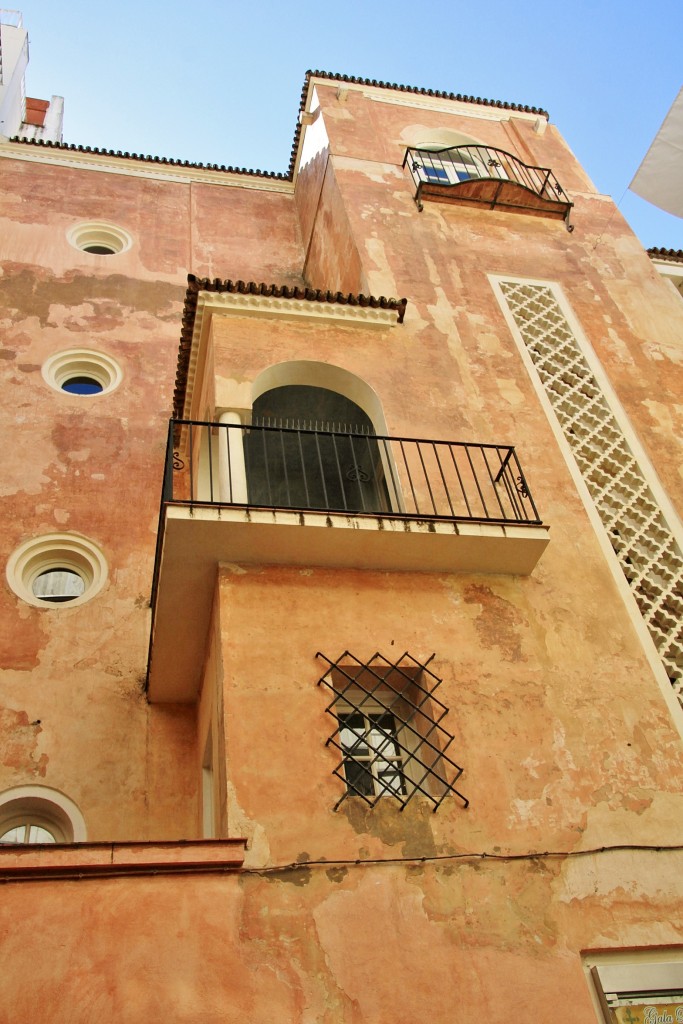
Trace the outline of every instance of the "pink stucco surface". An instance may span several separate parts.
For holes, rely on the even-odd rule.
[[[671,504],[681,509],[683,304],[649,261],[608,197],[598,195],[553,125],[539,134],[531,118],[496,119],[475,107],[437,110],[320,83],[318,91],[327,141],[293,183],[268,190],[259,179],[222,184],[118,173],[23,159],[20,146],[3,159],[0,407],[4,431],[2,560],[27,538],[54,531],[83,533],[103,550],[110,576],[100,595],[80,606],[29,607],[4,582],[0,589],[0,791],[27,785],[53,787],[78,804],[92,843],[145,843],[137,871],[110,878],[49,876],[62,853],[44,852],[45,878],[8,877],[0,903],[2,1017],[18,1022],[175,1021],[185,1024],[338,1024],[466,1024],[515,1020],[591,1024],[597,1019],[581,951],[676,947],[681,941],[681,718],[666,700],[653,661],[490,284],[489,274],[558,283]],[[214,317],[203,378],[193,385],[201,414],[221,394],[245,393],[269,366],[305,360],[346,370],[373,389],[390,435],[515,444],[551,541],[532,575],[432,573],[264,564],[217,564],[196,704],[149,704],[144,688],[150,632],[150,599],[166,442],[187,273],[409,298],[405,323],[390,328],[242,313]],[[388,797],[371,808],[344,793],[335,765],[320,651],[334,661],[347,650],[363,660],[409,652],[437,674],[468,809],[452,794],[436,812],[418,796],[403,811]],[[419,214],[402,160],[406,145],[446,126],[553,169],[575,203],[572,235],[560,221],[517,213],[427,203]],[[120,364],[124,379],[112,393],[86,398],[50,389],[40,372],[49,355],[71,347],[106,352]],[[210,851],[198,862],[179,845],[174,875],[155,868],[154,845],[202,837],[202,770],[211,733],[216,840],[246,840],[243,869],[219,871]],[[118,224],[132,235],[132,248],[116,256],[91,256],[68,245],[67,230],[90,218]],[[84,846],[72,860],[97,861]]]

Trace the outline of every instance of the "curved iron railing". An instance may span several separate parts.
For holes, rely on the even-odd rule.
[[[416,200],[421,208],[420,197],[426,186],[458,187],[465,182],[480,181],[509,182],[522,187],[538,200],[555,204],[564,211],[563,215],[567,220],[572,204],[551,169],[526,164],[514,155],[504,150],[482,145],[465,145],[437,150],[407,149],[402,166],[408,166],[416,188]],[[511,205],[502,200],[498,205]]]

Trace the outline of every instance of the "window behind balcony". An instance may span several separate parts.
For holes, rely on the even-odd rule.
[[[270,507],[312,509],[371,513],[388,511],[389,507],[381,445],[377,442],[372,421],[359,406],[344,396],[328,389],[301,385],[289,385],[270,390],[259,397],[253,405],[252,429],[245,438],[245,458],[250,504]]]

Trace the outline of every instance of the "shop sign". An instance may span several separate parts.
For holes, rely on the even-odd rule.
[[[683,1024],[683,1003],[643,1003],[612,1008],[612,1018],[615,1024]]]

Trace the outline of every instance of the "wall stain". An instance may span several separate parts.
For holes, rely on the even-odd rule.
[[[479,584],[469,584],[464,589],[464,603],[482,606],[474,623],[484,647],[498,646],[505,660],[516,662],[527,660],[521,650],[521,638],[517,629],[524,624],[524,619],[518,609],[495,593],[487,586]]]
[[[339,883],[345,878],[348,873],[348,868],[341,866],[335,866],[326,870],[326,875],[331,882]]]
[[[41,613],[26,606],[26,613],[14,619],[12,627],[0,633],[0,669],[25,671],[33,669],[38,666],[48,639],[42,624],[42,618]]]
[[[1,707],[0,712],[0,730],[3,767],[20,770],[23,774],[44,777],[47,769],[48,759],[46,754],[37,755],[38,736],[43,731],[38,721],[30,724],[28,713]]]
[[[269,873],[265,875],[267,883],[282,883],[291,884],[300,887],[306,886],[312,880],[312,872],[310,868],[300,867],[279,871],[275,873]]]
[[[389,846],[403,844],[402,855],[406,857],[418,857],[435,855],[437,851],[431,825],[431,806],[416,799],[410,802],[402,812],[397,803],[390,799],[380,799],[373,808],[359,798],[351,797],[343,802],[338,813],[343,813],[357,834],[371,834]]]
[[[135,308],[136,313],[146,312],[159,319],[178,318],[174,305],[183,301],[184,287],[160,281],[143,282],[133,281],[120,273],[101,277],[86,275],[76,271],[67,273],[63,278],[57,278],[45,271],[28,269],[22,264],[7,263],[0,281],[0,304],[24,318],[37,317],[43,327],[50,323],[50,311],[53,306],[72,308],[95,302],[102,303],[107,316],[111,317],[112,310]]]

